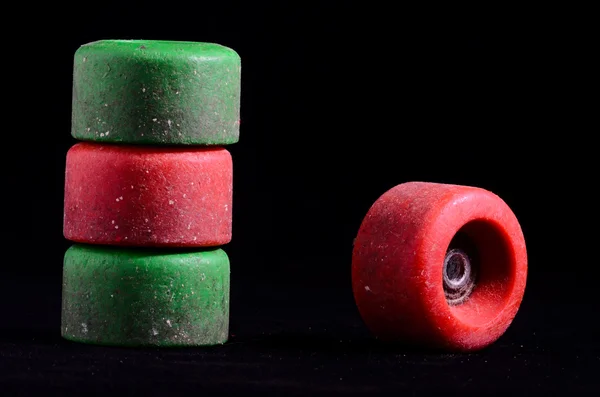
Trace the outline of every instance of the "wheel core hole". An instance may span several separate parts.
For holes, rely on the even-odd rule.
[[[443,266],[443,286],[446,299],[450,305],[459,305],[467,300],[475,287],[478,263],[478,256],[475,246],[469,237],[459,232],[452,241],[445,256]]]
[[[467,271],[466,267],[470,267],[470,265],[467,257],[461,253],[455,251],[446,256],[446,275],[449,282],[454,283],[460,283],[464,276]]]

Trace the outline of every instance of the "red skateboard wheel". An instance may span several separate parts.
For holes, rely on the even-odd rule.
[[[352,281],[355,300],[363,320],[374,335],[381,340],[450,351],[471,351],[481,349],[496,341],[507,329],[518,311],[524,293],[527,274],[527,253],[523,234],[517,218],[505,202],[495,194],[481,188],[424,182],[410,182],[396,186],[385,193],[373,204],[362,222],[354,244],[352,263]]]
[[[232,157],[225,148],[187,147],[150,147],[91,143],[83,142],[75,145],[68,151],[66,162],[63,233],[66,239],[82,243],[111,245],[192,247],[219,246],[230,242],[232,225]]]

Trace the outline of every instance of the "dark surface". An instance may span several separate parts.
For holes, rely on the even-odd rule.
[[[401,395],[568,395],[590,395],[600,390],[599,303],[597,296],[596,210],[597,153],[582,120],[590,110],[590,80],[585,70],[595,46],[585,47],[585,9],[571,15],[565,8],[465,9],[430,7],[420,10],[370,4],[321,2],[316,6],[283,2],[272,8],[245,1],[242,6],[227,2],[178,4],[134,4],[121,1],[64,6],[48,3],[14,9],[4,17],[15,23],[15,38],[5,40],[3,94],[10,104],[3,117],[3,261],[0,271],[0,395],[14,395],[48,391],[87,395],[139,390],[148,395],[209,390],[209,394],[309,395],[374,394],[379,391],[402,391]],[[77,345],[59,339],[62,256],[70,244],[61,236],[65,153],[75,140],[70,137],[73,54],[80,44],[104,38],[131,38],[217,42],[235,49],[242,57],[242,91],[240,141],[229,148],[234,160],[233,241],[225,247],[232,265],[231,341],[225,346],[199,350],[140,351]],[[383,192],[399,183],[415,180],[464,184],[490,189],[504,199],[519,218],[527,241],[530,275],[523,307],[502,340],[481,353],[462,355],[402,351],[376,344],[364,328],[353,303],[350,286],[351,243],[368,208]]]
[[[141,392],[145,395],[169,395],[173,393],[209,392],[214,395],[371,395],[388,392],[401,392],[405,395],[544,395],[554,393],[562,395],[592,395],[599,390],[600,350],[597,343],[600,327],[588,320],[599,308],[592,298],[586,302],[558,301],[538,291],[528,291],[521,310],[506,334],[495,344],[483,351],[471,354],[450,354],[435,352],[419,352],[380,344],[373,340],[365,329],[353,305],[351,293],[339,283],[316,283],[303,279],[311,287],[302,288],[296,283],[271,283],[238,276],[233,279],[233,287],[230,340],[225,346],[199,349],[126,349],[80,345],[61,340],[59,336],[59,280],[28,283],[16,281],[3,286],[2,310],[4,326],[0,338],[0,360],[6,364],[0,374],[4,392],[27,394],[40,391],[87,395],[107,393]],[[20,299],[20,305],[14,306],[14,299]]]

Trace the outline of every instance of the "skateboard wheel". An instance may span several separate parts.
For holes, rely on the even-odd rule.
[[[241,63],[239,55],[232,49],[217,44],[202,43],[143,40],[102,40],[82,45],[74,54],[74,64],[71,136],[79,140],[133,144],[169,144],[222,145],[237,143],[239,136],[240,96],[241,82]]]
[[[229,315],[230,266],[228,257],[222,249],[215,248],[198,251],[175,252],[171,250],[153,250],[117,247],[102,247],[75,244],[67,250],[64,257],[61,324],[61,333],[63,338],[73,341],[91,344],[123,346],[196,346],[224,344],[228,337]]]
[[[524,292],[527,273],[527,257],[524,237],[518,221],[508,205],[496,195],[481,188],[424,182],[409,182],[397,186],[384,193],[371,207],[362,222],[355,240],[352,259],[352,281],[354,297],[360,314],[367,326],[376,337],[382,340],[421,347],[454,351],[471,351],[481,349],[496,341],[507,329],[518,311]]]
[[[232,159],[230,153],[223,148],[116,145],[80,142],[68,150],[66,162],[63,233],[66,239],[81,243],[129,246],[144,246],[199,247],[223,245],[231,241],[232,225]]]

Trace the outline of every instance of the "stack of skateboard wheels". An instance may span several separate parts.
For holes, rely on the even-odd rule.
[[[83,343],[124,346],[205,346],[225,343],[228,339],[230,271],[229,259],[222,247],[232,239],[232,199],[233,171],[232,156],[223,146],[236,143],[239,137],[241,61],[235,50],[213,43],[134,40],[101,40],[81,46],[74,54],[72,117],[71,135],[80,141],[69,149],[66,160],[63,233],[66,239],[75,243],[64,253],[61,331],[62,338]]]

